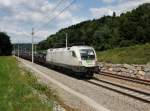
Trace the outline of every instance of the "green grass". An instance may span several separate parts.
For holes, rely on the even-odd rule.
[[[103,62],[119,63],[135,64],[145,64],[149,62],[150,62],[150,44],[146,43],[148,44],[142,45],[138,45],[129,47],[119,48],[114,49],[101,52],[97,52],[98,61]]]
[[[53,103],[53,101],[49,99],[46,101],[42,101],[39,95],[40,92],[40,94],[47,94],[48,98],[55,98],[54,96],[54,92],[53,92],[45,86],[42,85],[37,82],[36,78],[31,75],[31,73],[19,69],[18,64],[15,58],[11,57],[0,57],[0,111],[52,111]],[[34,93],[37,92],[38,92],[38,93]]]

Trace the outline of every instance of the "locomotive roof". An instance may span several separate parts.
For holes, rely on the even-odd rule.
[[[92,49],[92,47],[88,46],[73,46],[71,47],[66,48],[68,49],[64,48],[53,48],[47,49],[51,51],[56,51],[69,50],[73,48],[86,49]]]
[[[71,46],[73,47],[84,48],[91,48],[93,47],[87,46]]]

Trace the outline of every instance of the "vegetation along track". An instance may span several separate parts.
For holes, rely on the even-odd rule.
[[[133,98],[144,102],[146,103],[150,103],[150,93],[146,91],[141,90],[134,88],[129,87],[124,85],[109,81],[105,80],[98,79],[94,77],[92,78],[94,79],[88,80],[84,80],[87,82],[95,85],[98,86],[114,91],[118,93],[121,93],[122,94]]]
[[[128,81],[137,83],[145,85],[150,86],[150,80],[141,79],[127,76],[120,75],[106,72],[100,72],[100,74],[98,75],[109,76],[110,77],[119,79]]]

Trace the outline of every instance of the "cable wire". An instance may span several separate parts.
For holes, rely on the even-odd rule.
[[[41,28],[46,27],[44,26],[49,25],[47,24],[54,20],[59,16],[65,11],[73,4],[74,4],[76,0],[72,0],[72,3],[71,1],[69,5],[68,5],[55,16],[52,18],[45,24],[38,28],[36,29],[39,30]]]

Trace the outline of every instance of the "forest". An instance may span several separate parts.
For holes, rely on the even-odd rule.
[[[40,42],[39,41],[38,48],[40,50],[44,50],[49,48],[64,47],[65,45],[65,35],[67,32],[68,36],[68,42],[69,46],[76,45],[89,45],[94,47],[97,51],[101,51],[109,49],[124,47],[132,46],[134,45],[141,44],[150,43],[150,3],[146,3],[142,5],[141,5],[137,8],[122,14],[120,16],[116,16],[116,15],[115,11],[112,16],[103,16],[102,18],[85,21],[75,25],[70,26],[66,28],[59,30],[56,34],[50,35],[47,39]]]

